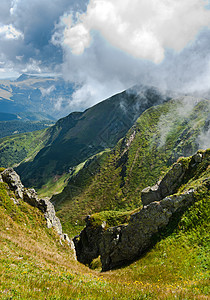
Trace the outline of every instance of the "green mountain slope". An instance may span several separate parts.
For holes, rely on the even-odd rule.
[[[23,133],[41,130],[53,125],[53,122],[48,120],[42,121],[23,121],[17,120],[19,121],[0,121],[0,139],[8,136],[15,135]]]
[[[100,267],[96,260],[91,266],[97,270],[91,270],[79,263],[74,259],[72,251],[67,244],[63,242],[52,228],[48,229],[42,212],[36,208],[17,198],[6,183],[0,182],[0,299],[45,299],[111,299],[116,298],[125,300],[130,299],[208,299],[209,293],[209,266],[208,249],[209,245],[207,237],[209,226],[208,220],[209,216],[209,197],[205,199],[206,191],[204,187],[197,201],[190,209],[183,214],[175,231],[162,233],[162,240],[152,249],[140,259],[121,269],[100,273]],[[202,169],[197,180],[202,180],[202,175]],[[189,187],[193,184],[196,182],[189,182]],[[4,170],[0,169],[0,174]]]
[[[30,186],[40,187],[56,175],[60,176],[68,172],[71,167],[74,167],[93,155],[115,145],[119,139],[123,137],[127,131],[134,123],[140,114],[148,108],[168,100],[170,96],[168,92],[169,96],[155,88],[138,86],[110,98],[96,105],[82,113],[78,112],[72,113],[68,116],[60,120],[47,131],[51,136],[47,144],[37,155],[32,162],[20,165],[17,169],[25,185]]]
[[[44,147],[49,137],[48,131],[45,128],[45,130],[26,133],[16,135],[3,138],[0,139],[0,165],[3,167],[11,167],[16,165],[22,162],[23,161],[32,160],[35,155],[40,151],[40,149]]]
[[[158,177],[167,170],[169,166],[181,156],[188,156],[194,153],[205,144],[209,133],[208,129],[209,123],[209,100],[200,100],[186,97],[182,99],[173,100],[158,106],[153,107],[144,112],[125,136],[110,153],[101,166],[100,162],[94,162],[95,167],[90,163],[90,170],[88,167],[84,168],[74,177],[70,179],[69,183],[62,193],[54,196],[52,200],[55,204],[58,210],[58,214],[66,227],[66,231],[76,222],[81,225],[85,217],[89,214],[105,210],[128,210],[137,208],[141,203],[141,190],[149,185],[154,185]],[[83,180],[84,175],[87,178],[85,183]]]

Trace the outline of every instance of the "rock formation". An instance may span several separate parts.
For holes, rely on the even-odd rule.
[[[148,204],[153,202],[154,201],[158,201],[169,195],[171,195],[175,193],[183,182],[183,179],[187,171],[189,172],[189,168],[191,169],[195,168],[198,164],[202,162],[203,155],[199,152],[192,156],[192,157],[190,161],[189,160],[189,165],[184,161],[180,160],[180,162],[174,163],[172,167],[158,183],[152,187],[148,187],[142,190],[141,195],[142,204],[144,205],[148,205]]]
[[[104,223],[97,227],[92,226],[87,217],[86,221],[87,225],[81,232],[80,235],[76,236],[73,241],[74,241],[77,257],[79,261],[85,264],[90,264],[92,260],[100,255],[103,271],[111,269],[133,260],[139,257],[154,244],[154,235],[170,224],[171,219],[175,214],[184,212],[195,201],[194,194],[194,189],[190,189],[180,194],[174,194],[183,183],[193,177],[201,162],[204,161],[205,165],[204,169],[208,168],[209,160],[209,152],[202,153],[198,152],[190,158],[181,159],[175,163],[162,179],[155,186],[146,188],[142,192],[142,196],[143,208],[138,212],[131,215],[128,224],[112,227],[106,229]],[[209,187],[209,179],[202,182]]]
[[[56,216],[54,207],[53,205],[47,198],[39,199],[37,194],[35,190],[33,189],[28,189],[24,187],[21,181],[19,176],[12,168],[8,168],[3,171],[0,176],[0,180],[2,179],[3,182],[7,183],[10,188],[15,194],[17,199],[21,199],[26,202],[30,204],[32,206],[36,207],[43,212],[47,223],[47,227],[49,228],[54,227],[57,232],[61,237],[61,238],[70,242],[70,241],[67,235],[62,233],[62,227],[59,218]]]

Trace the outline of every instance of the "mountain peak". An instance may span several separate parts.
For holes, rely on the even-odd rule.
[[[22,81],[32,78],[37,77],[32,75],[31,75],[24,73],[20,75],[15,81],[19,82]]]

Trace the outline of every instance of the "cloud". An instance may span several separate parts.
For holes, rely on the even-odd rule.
[[[149,0],[145,1],[133,0],[131,5],[129,0],[90,0],[86,13],[77,15],[77,21],[73,23],[71,14],[64,19],[65,26],[63,44],[69,46],[73,54],[79,55],[83,53],[85,49],[91,45],[93,31],[97,31],[112,45],[137,58],[148,59],[156,63],[160,63],[164,58],[164,54],[165,48],[170,48],[176,51],[180,51],[192,40],[202,27],[210,25],[210,11],[205,9],[206,1],[198,0],[158,0]]]
[[[23,40],[23,36],[24,37],[22,32],[18,31],[12,24],[8,24],[10,25],[6,25],[0,26],[0,39],[17,39],[22,38]]]
[[[76,10],[80,12],[84,11],[85,4],[85,0],[78,1],[74,0],[35,0],[31,1],[25,0],[1,0],[0,21],[0,54],[4,54],[5,58],[5,71],[12,64],[14,71],[22,72],[22,70],[30,70],[34,69],[34,65],[31,61],[42,62],[37,64],[42,73],[48,69],[48,73],[59,69],[60,65],[62,62],[62,50],[51,43],[51,37],[55,28],[55,24],[59,22],[59,18],[66,12]],[[21,56],[21,60],[17,58]],[[35,72],[38,70],[35,67]]]
[[[40,90],[43,98],[44,97],[49,96],[52,92],[56,90],[56,87],[53,85],[47,88],[40,88]]]

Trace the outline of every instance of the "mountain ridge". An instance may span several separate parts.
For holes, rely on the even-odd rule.
[[[77,165],[93,155],[115,145],[119,139],[123,137],[127,131],[133,124],[138,116],[149,107],[169,100],[170,96],[153,87],[146,87],[140,86],[137,92],[137,88],[128,90],[113,96],[97,104],[81,113],[79,112],[72,113],[66,117],[61,119],[53,126],[49,128],[49,132],[52,137],[44,148],[38,153],[33,162],[24,165],[20,165],[17,169],[25,185],[32,185],[39,188],[48,181],[50,177],[68,172],[69,168],[73,167]]]

